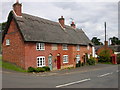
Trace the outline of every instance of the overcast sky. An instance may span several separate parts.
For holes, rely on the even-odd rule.
[[[23,2],[28,0],[20,0],[20,1],[22,4],[22,12],[25,13],[40,17],[51,20],[57,22],[58,22],[58,18],[62,15],[65,19],[65,23],[66,25],[70,25],[72,19],[73,19],[77,27],[78,28],[82,28],[89,38],[92,39],[92,37],[96,37],[95,36],[101,39],[101,41],[104,41],[104,23],[106,20],[107,24],[107,39],[110,37],[117,36],[118,38],[118,2],[115,0],[115,2],[114,2],[111,0],[108,2],[109,0],[106,2],[97,2],[94,0],[93,1],[95,2],[91,2],[89,1],[91,0],[87,0],[90,2],[82,2],[77,0],[72,0],[69,2],[56,2],[52,1],[48,2],[35,2],[35,0],[30,0],[32,2]],[[9,0],[9,2],[6,0],[3,2],[2,3],[2,20],[0,20],[0,22],[3,22],[7,21],[7,17],[10,11],[11,9],[12,11],[12,4],[16,1],[14,0]],[[1,17],[1,13],[0,15]]]

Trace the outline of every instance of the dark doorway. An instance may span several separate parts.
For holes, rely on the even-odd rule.
[[[61,67],[61,63],[60,56],[61,55],[57,56],[57,69],[60,69]]]

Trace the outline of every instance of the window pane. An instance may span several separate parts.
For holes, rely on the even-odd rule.
[[[41,56],[37,57],[37,66],[40,67],[44,66],[45,64],[45,57]]]
[[[6,45],[10,45],[10,40],[8,39],[6,39]]]
[[[40,65],[42,66],[42,61],[40,61]]]
[[[68,48],[67,44],[63,44],[63,50],[68,50]]]
[[[40,61],[36,62],[39,63],[39,62]]]
[[[45,48],[44,47],[44,43],[37,43],[36,45],[36,49],[39,50],[44,50]]]
[[[63,58],[63,63],[68,63],[68,55],[64,55]]]
[[[42,61],[42,58],[40,58],[40,61]]]
[[[76,47],[76,50],[81,50],[78,48],[80,48],[78,44]]]
[[[52,50],[57,50],[57,44],[52,44]]]

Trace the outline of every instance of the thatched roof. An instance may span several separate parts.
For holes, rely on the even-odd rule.
[[[26,14],[22,14],[22,17],[19,17],[15,16],[15,15],[13,11],[11,11],[8,18],[8,22],[7,26],[8,28],[9,27],[9,23],[12,19],[13,17],[23,37],[24,41],[37,42],[55,43],[68,44],[75,44],[86,45],[90,45],[88,44],[92,45],[92,43],[83,31],[84,30],[78,29],[73,29],[72,27],[65,25],[65,29],[62,28],[58,22],[55,22],[48,20],[38,17]],[[3,36],[7,33],[7,27],[6,29],[6,30]]]

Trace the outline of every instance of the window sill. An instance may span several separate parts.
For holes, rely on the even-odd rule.
[[[38,50],[37,48],[37,51],[44,51],[45,49]]]
[[[62,49],[65,50],[69,50],[67,49]]]
[[[6,46],[10,46],[10,44],[6,44]]]
[[[67,62],[63,62],[63,64],[69,63]]]
[[[47,65],[42,65],[44,66],[36,66],[39,67],[43,67]]]

